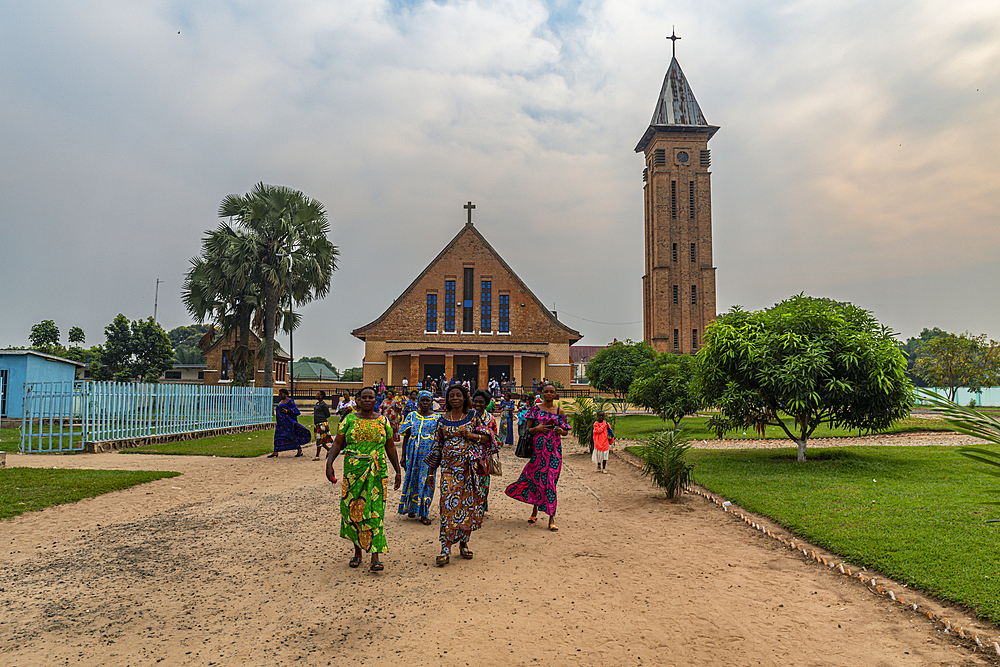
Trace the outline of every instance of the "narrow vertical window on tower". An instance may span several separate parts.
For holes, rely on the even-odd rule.
[[[692,329],[692,349],[697,349],[698,347],[698,330],[696,329]]]
[[[671,218],[677,220],[677,181],[671,181]]]
[[[672,285],[672,295],[673,299],[672,299],[674,306],[679,304],[679,285]]]
[[[696,263],[696,244],[692,243],[690,245],[690,259],[691,263]]]
[[[691,302],[692,306],[697,304],[697,286],[692,284],[691,289]]]
[[[455,280],[445,280],[445,287],[444,326],[444,332],[455,332]]]
[[[673,242],[672,247],[672,261],[677,263],[678,259],[678,244]]]
[[[695,181],[689,181],[689,219],[693,221],[696,217],[695,200]]]
[[[481,325],[480,330],[484,332],[492,332],[491,323],[492,297],[491,280],[481,280]]]
[[[505,294],[500,294],[499,297],[498,320],[498,331],[502,333],[510,333],[509,310],[509,295]]]
[[[673,333],[673,348],[678,350],[679,346],[679,329],[674,328]]]
[[[471,267],[465,267],[463,274],[463,332],[473,332],[473,311],[474,275],[473,277],[474,269]]]
[[[426,325],[425,331],[430,332],[437,332],[437,294],[430,293],[432,294],[427,294],[427,302]]]

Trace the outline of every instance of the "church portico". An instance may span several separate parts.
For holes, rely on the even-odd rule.
[[[405,376],[410,387],[415,387],[417,382],[429,378],[440,381],[442,375],[448,379],[467,380],[474,381],[478,387],[485,387],[491,377],[499,381],[513,379],[519,387],[526,383],[529,387],[533,379],[539,381],[544,374],[545,362],[548,353],[540,343],[536,349],[508,350],[484,350],[471,347],[442,349],[432,347],[418,348],[406,347],[394,350],[394,342],[387,342],[387,366],[393,370],[388,374],[392,379],[391,384],[399,386]]]

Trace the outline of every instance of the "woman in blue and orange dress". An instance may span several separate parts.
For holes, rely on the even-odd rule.
[[[497,451],[496,438],[472,408],[468,390],[459,384],[450,386],[445,395],[447,410],[439,419],[437,441],[434,449],[428,457],[429,477],[440,466],[440,507],[441,521],[440,538],[442,549],[436,560],[437,566],[445,566],[450,560],[450,547],[457,542],[463,559],[471,559],[474,553],[467,548],[472,532],[481,528],[487,491],[482,478],[488,475],[487,458]]]
[[[354,545],[354,555],[349,562],[349,567],[356,568],[361,564],[361,550],[371,553],[371,571],[378,572],[385,569],[378,556],[388,551],[384,531],[384,522],[387,491],[386,457],[395,469],[394,490],[401,487],[401,473],[397,454],[393,441],[393,430],[387,418],[375,411],[376,395],[374,388],[361,389],[357,396],[357,411],[349,414],[342,420],[326,463],[326,477],[335,485],[334,463],[341,450],[345,452],[344,473],[341,491],[341,536],[352,541]]]
[[[398,514],[405,514],[412,518],[418,518],[425,525],[430,525],[429,510],[433,500],[435,487],[433,474],[429,475],[426,459],[434,448],[437,436],[438,414],[433,411],[433,397],[429,391],[424,390],[419,393],[417,410],[407,414],[400,426],[400,435],[403,453],[402,464],[406,473],[398,509]]]
[[[558,394],[556,387],[548,382],[542,389],[542,402],[531,407],[526,416],[525,425],[533,439],[534,452],[517,480],[506,488],[506,494],[512,498],[533,505],[533,510],[528,522],[534,525],[539,510],[549,516],[549,530],[558,531],[554,521],[557,505],[556,488],[561,470],[562,459],[561,438],[569,433],[568,421],[561,408],[556,405]]]

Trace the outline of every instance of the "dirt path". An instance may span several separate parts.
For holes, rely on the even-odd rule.
[[[368,664],[445,665],[982,665],[994,663],[938,631],[929,621],[876,598],[861,585],[808,563],[695,495],[668,505],[632,467],[612,458],[609,475],[597,475],[585,453],[567,454],[560,486],[558,533],[525,523],[530,510],[501,493],[520,469],[519,461],[506,452],[503,478],[495,480],[487,523],[472,543],[476,558],[436,569],[437,525],[424,526],[391,513],[386,528],[390,551],[383,574],[347,569],[350,544],[340,538],[336,492],[310,457],[243,460],[115,454],[59,457],[8,456],[8,465],[179,470],[184,475],[0,522],[0,662],[8,667],[32,665],[356,665]]]

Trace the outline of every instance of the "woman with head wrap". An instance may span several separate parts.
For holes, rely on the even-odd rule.
[[[433,412],[433,398],[431,393],[425,390],[418,393],[416,411],[408,413],[400,425],[399,434],[402,440],[402,456],[401,461],[406,473],[398,510],[398,514],[405,514],[410,518],[419,518],[424,525],[430,525],[429,509],[433,500],[435,485],[435,476],[429,469],[425,459],[435,445],[439,415]]]

